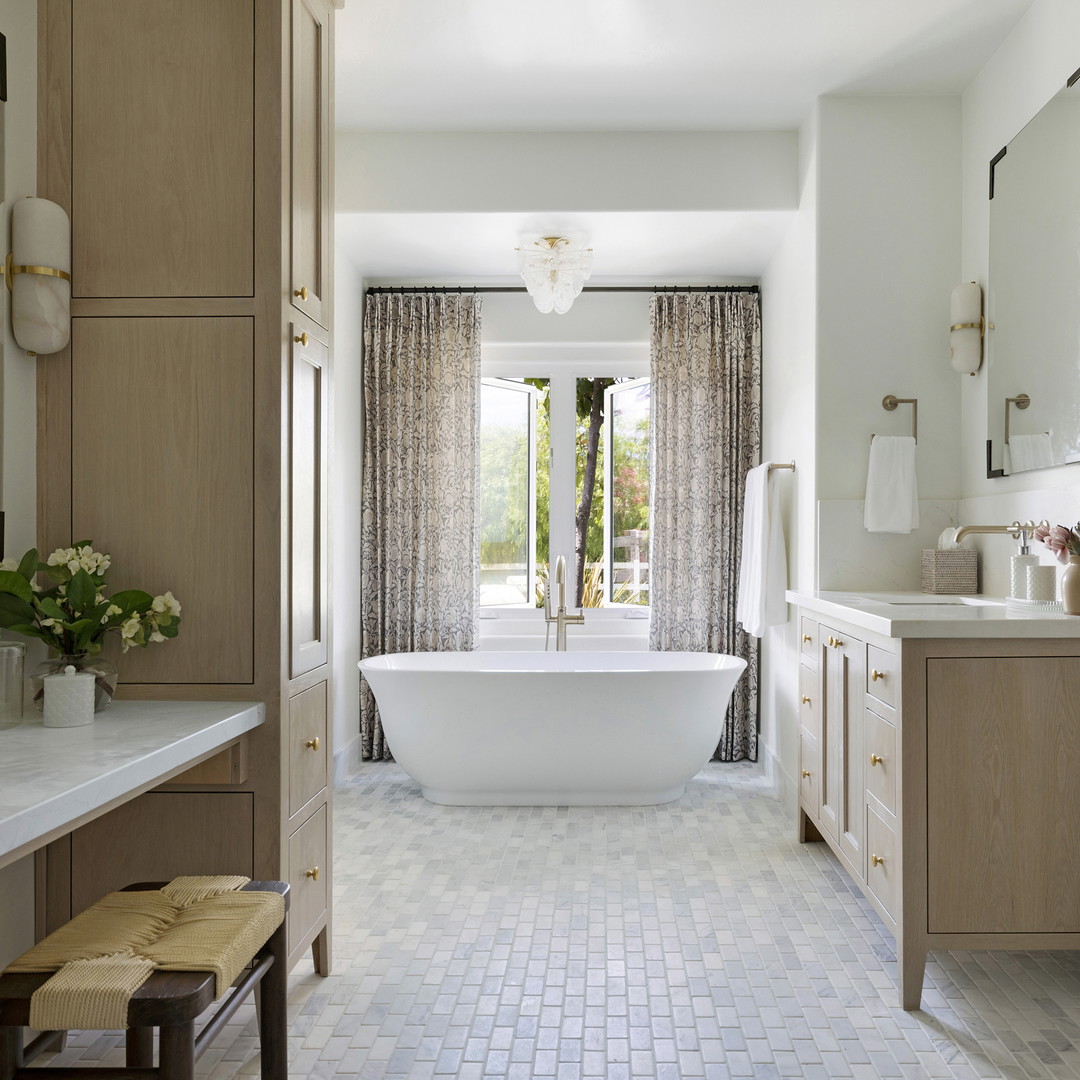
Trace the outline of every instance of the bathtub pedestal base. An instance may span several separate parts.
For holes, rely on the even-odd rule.
[[[601,806],[658,805],[676,800],[684,794],[686,786],[684,782],[671,788],[655,791],[572,792],[522,791],[507,792],[459,791],[450,791],[425,787],[421,788],[424,797],[435,804],[457,806]]]

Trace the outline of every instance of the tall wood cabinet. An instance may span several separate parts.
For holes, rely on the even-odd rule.
[[[799,715],[800,753],[799,837],[826,841],[896,938],[901,1003],[907,1010],[919,1007],[927,952],[937,949],[1080,949],[1080,834],[1072,824],[1080,817],[1080,779],[1073,765],[1080,757],[1080,731],[1074,719],[1080,694],[1080,638],[889,638],[810,609],[800,616]]]
[[[85,538],[112,554],[114,586],[173,591],[184,607],[177,640],[116,656],[124,698],[263,700],[268,720],[239,745],[39,854],[40,929],[49,929],[110,889],[131,881],[224,869],[291,882],[290,960],[313,948],[318,970],[329,971],[331,801],[328,476],[332,369],[332,11],[325,0],[39,0],[39,194],[65,206],[72,221],[72,337],[67,351],[39,359],[39,546],[46,551]]]

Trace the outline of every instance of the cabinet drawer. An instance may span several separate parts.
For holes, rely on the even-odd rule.
[[[799,757],[800,779],[800,799],[804,808],[817,818],[820,808],[820,757],[817,739],[804,730],[800,730],[800,753]]]
[[[819,636],[819,627],[816,621],[803,616],[800,620],[800,644],[801,652],[804,656],[816,659]]]
[[[295,814],[327,785],[327,684],[322,682],[291,698],[289,704],[289,816]]]
[[[322,805],[289,839],[289,882],[291,889],[290,909],[288,914],[290,951],[301,941],[326,910],[330,867],[327,858],[327,808]]]
[[[876,798],[893,814],[896,810],[896,729],[892,724],[868,709],[865,714],[865,751],[867,756],[866,779],[866,791]]]
[[[889,915],[895,918],[896,902],[900,868],[897,859],[897,847],[895,833],[876,813],[872,808],[867,807],[867,857],[866,872],[867,886]]]
[[[867,645],[866,682],[867,694],[893,707],[897,705],[899,674],[900,670],[899,657],[895,654],[887,652],[872,645]]]
[[[818,695],[818,675],[815,669],[801,662],[799,669],[799,683],[798,687],[799,701],[799,708],[798,712],[800,725],[816,738],[820,736],[819,706]]]

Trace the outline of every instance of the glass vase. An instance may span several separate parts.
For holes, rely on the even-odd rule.
[[[111,702],[118,679],[118,670],[112,662],[100,655],[91,656],[85,653],[77,654],[61,654],[43,661],[34,667],[29,674],[30,690],[34,707],[41,713],[44,708],[44,677],[63,672],[66,666],[70,665],[80,672],[88,672],[95,675],[95,697],[94,706],[95,712],[99,712]]]

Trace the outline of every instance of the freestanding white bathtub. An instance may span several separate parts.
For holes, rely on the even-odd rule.
[[[402,653],[368,658],[358,665],[374,692],[390,749],[400,766],[420,784],[427,800],[448,805],[651,805],[681,797],[687,781],[705,765],[719,741],[728,701],[746,662],[731,656],[689,652],[617,652],[535,653],[465,652],[457,653]]]

